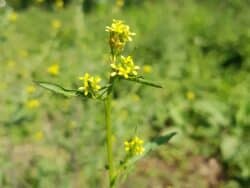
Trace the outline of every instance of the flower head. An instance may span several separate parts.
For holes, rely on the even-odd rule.
[[[143,153],[145,150],[144,145],[143,147],[144,142],[143,140],[136,136],[134,138],[129,141],[125,141],[124,144],[125,150],[128,154],[133,156],[135,155],[139,155],[143,154]]]
[[[58,64],[54,64],[52,65],[49,67],[48,67],[47,71],[50,75],[55,76],[57,76],[59,73],[59,65]]]
[[[106,26],[106,31],[110,33],[110,37],[109,42],[111,50],[115,53],[119,53],[118,54],[121,52],[128,41],[132,41],[132,36],[136,35],[134,34],[136,33],[131,32],[129,26],[123,23],[123,21],[114,19],[112,24],[110,25],[112,26]]]
[[[90,76],[90,74],[89,73],[85,73],[85,75],[81,77],[79,77],[79,80],[83,81],[83,86],[78,88],[78,90],[83,91],[85,96],[86,96],[90,93],[94,93],[98,91],[101,87],[99,84],[99,83],[101,80],[102,79],[98,76]]]
[[[113,69],[111,73],[111,76],[115,76],[118,75],[123,77],[127,79],[130,76],[137,76],[138,72],[136,71],[140,69],[140,67],[135,65],[133,60],[131,56],[126,56],[128,57],[121,56],[121,62],[117,64],[111,64],[111,68]]]

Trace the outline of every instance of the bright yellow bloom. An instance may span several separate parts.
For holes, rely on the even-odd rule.
[[[187,99],[190,100],[190,101],[195,99],[195,95],[192,91],[188,91],[186,94]]]
[[[102,79],[98,76],[90,76],[90,74],[86,73],[85,74],[83,77],[79,77],[80,80],[83,81],[83,86],[78,88],[78,90],[83,91],[85,96],[86,96],[90,93],[88,92],[96,92],[102,87],[99,84],[99,83],[101,80]]]
[[[36,99],[32,99],[26,102],[26,106],[31,109],[32,109],[36,108],[40,106],[40,102]]]
[[[144,73],[148,73],[152,72],[152,67],[149,65],[144,65],[143,68],[142,68]]]
[[[137,76],[137,70],[141,69],[140,68],[140,67],[135,65],[133,60],[131,56],[126,57],[122,56],[121,57],[121,62],[117,64],[111,64],[111,68],[114,70],[111,72],[111,76],[115,76],[118,75],[123,77],[127,79],[128,78],[130,77],[128,76]]]
[[[56,19],[52,21],[51,24],[52,28],[55,30],[59,30],[62,26],[61,21]]]
[[[110,33],[110,37],[109,42],[111,48],[113,52],[119,54],[123,49],[126,44],[126,42],[131,41],[132,41],[132,36],[136,35],[136,34],[130,31],[130,27],[127,25],[123,23],[123,21],[114,19],[112,24],[110,25],[112,26],[106,26],[106,31]]]
[[[36,90],[36,88],[32,85],[26,87],[26,92],[29,94],[33,94]]]
[[[139,155],[143,154],[143,153],[145,150],[144,145],[143,147],[144,142],[143,140],[136,136],[134,138],[129,141],[125,141],[124,144],[125,150],[128,154],[133,156],[134,155]]]
[[[57,76],[59,73],[59,65],[58,64],[54,64],[50,66],[47,70],[47,72],[53,76]]]
[[[8,20],[11,22],[16,22],[18,18],[18,14],[15,12],[11,12],[8,16]]]

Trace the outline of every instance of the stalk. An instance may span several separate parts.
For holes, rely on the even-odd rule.
[[[109,184],[110,188],[113,188],[114,186],[114,176],[113,159],[113,155],[112,138],[112,133],[111,116],[111,106],[112,94],[110,91],[107,96],[107,97],[104,102],[105,104],[105,108],[106,132],[106,142],[107,152],[108,164],[109,180]]]

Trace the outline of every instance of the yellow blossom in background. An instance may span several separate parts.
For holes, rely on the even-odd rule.
[[[18,14],[17,13],[13,11],[14,12],[9,13],[7,18],[9,18],[7,19],[11,22],[16,22],[18,18]]]
[[[192,91],[188,91],[186,94],[187,99],[190,100],[194,100],[195,99],[195,95]]]
[[[136,95],[138,94],[134,94],[131,96],[133,101],[136,102],[140,101],[140,96]]]
[[[51,25],[54,30],[59,30],[62,26],[62,24],[60,20],[54,19],[56,20],[52,20]]]
[[[43,3],[45,1],[43,0],[36,0],[37,3]]]
[[[40,102],[36,99],[32,99],[26,102],[26,106],[31,109],[32,109],[36,108],[40,106]]]
[[[11,69],[15,68],[16,64],[16,62],[12,60],[10,60],[7,62],[7,66],[10,70]]]
[[[34,134],[34,138],[36,141],[40,141],[44,139],[44,133],[42,131],[38,131]]]
[[[152,71],[152,67],[149,65],[144,65],[142,69],[144,73],[151,73]]]
[[[7,84],[5,83],[0,83],[0,91],[5,90],[7,88]]]
[[[90,74],[88,73],[84,73],[86,74],[82,77],[79,77],[79,80],[83,81],[83,86],[78,88],[78,90],[83,91],[85,96],[87,96],[89,92],[96,92],[102,87],[99,84],[99,83],[101,80],[102,79],[98,76],[90,76]]]
[[[53,76],[57,76],[59,73],[59,65],[58,64],[54,64],[50,66],[47,70],[48,73]]]
[[[27,58],[29,54],[28,51],[23,49],[24,50],[20,50],[19,52],[19,56],[22,58]]]
[[[74,129],[77,128],[77,123],[74,121],[70,121],[68,125],[69,130],[70,129]]]
[[[115,76],[118,75],[123,77],[127,79],[130,76],[136,76],[138,74],[137,71],[138,69],[139,71],[140,67],[135,65],[133,60],[131,56],[126,56],[128,57],[121,56],[121,63],[115,64],[111,64],[112,72],[111,71],[111,76]]]
[[[143,154],[143,153],[145,150],[144,145],[143,147],[144,142],[143,140],[136,136],[134,138],[129,141],[125,141],[124,144],[125,150],[128,154],[133,156],[134,155],[139,155]]]
[[[124,0],[116,0],[116,5],[118,8],[122,8],[124,5]]]
[[[62,0],[56,0],[55,5],[56,8],[58,9],[62,9],[64,6],[64,1]]]
[[[26,87],[26,92],[29,94],[33,94],[36,90],[36,88],[32,85]]]

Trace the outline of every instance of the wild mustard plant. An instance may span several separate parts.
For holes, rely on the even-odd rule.
[[[86,73],[78,79],[83,83],[76,89],[66,89],[56,84],[45,82],[37,82],[40,86],[53,91],[70,97],[75,96],[103,101],[105,108],[106,145],[107,149],[107,168],[109,176],[109,187],[111,188],[117,185],[116,181],[121,178],[128,168],[150,151],[167,142],[175,133],[172,133],[162,136],[144,144],[143,140],[137,136],[132,136],[132,138],[124,142],[124,158],[120,160],[114,159],[113,152],[113,140],[115,133],[112,132],[111,115],[111,105],[114,89],[114,84],[123,80],[126,81],[131,81],[158,88],[162,88],[161,86],[150,81],[145,80],[139,72],[140,68],[134,61],[131,55],[126,56],[123,54],[126,46],[129,42],[132,42],[133,38],[136,34],[130,30],[130,27],[120,20],[113,20],[111,26],[107,26],[105,31],[109,33],[110,62],[109,63],[109,79],[107,84],[102,86],[100,85],[101,79],[99,76],[93,76],[88,73]],[[118,165],[116,161],[120,161]]]

